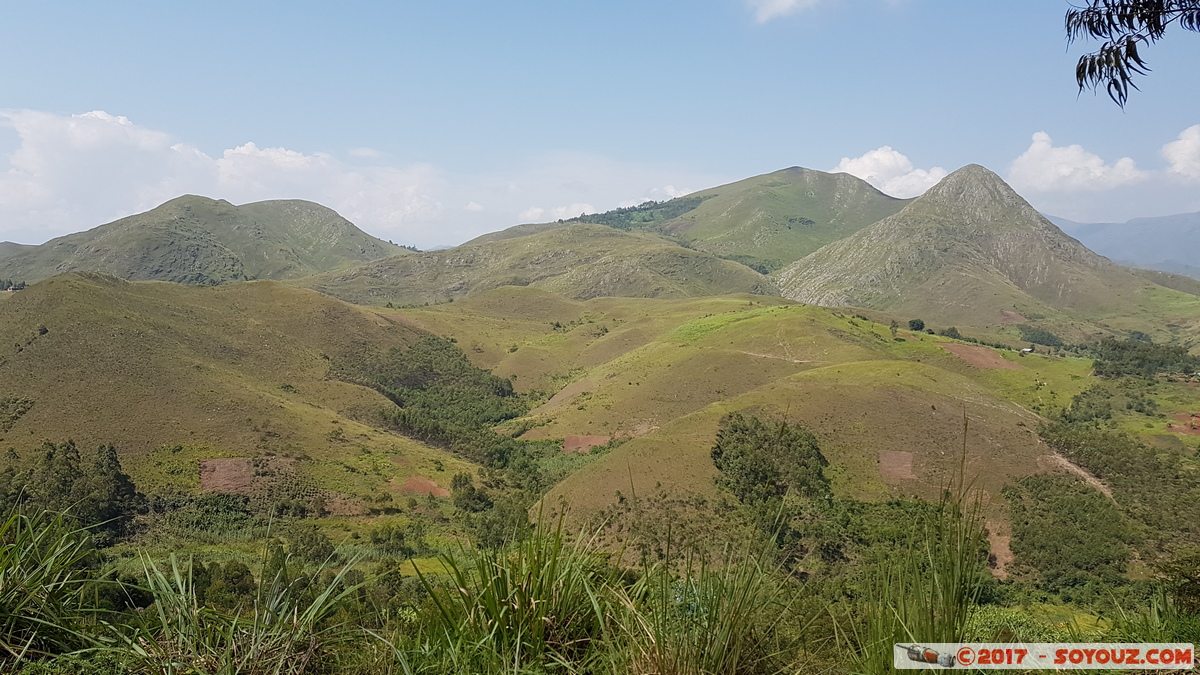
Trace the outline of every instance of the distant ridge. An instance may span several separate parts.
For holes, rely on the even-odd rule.
[[[387,303],[406,305],[444,302],[504,286],[534,286],[578,300],[604,296],[655,298],[680,298],[737,293],[778,294],[771,280],[743,265],[685,248],[651,234],[625,232],[603,226],[573,224],[523,236],[471,242],[452,249],[412,253],[363,264],[350,269],[305,277],[290,283],[321,291],[352,303],[382,305]]]
[[[63,236],[35,247],[0,242],[0,276],[33,282],[71,271],[101,272],[129,280],[157,280],[196,284],[212,284],[251,279],[286,279],[330,270],[403,253],[401,248],[367,234],[329,208],[302,200],[272,200],[236,206],[226,201],[185,194],[147,212],[127,217],[83,232]]]
[[[1051,216],[1046,216],[1066,232],[1080,240],[1091,249],[1121,264],[1191,277],[1200,281],[1200,212],[1157,217],[1131,219],[1123,223],[1081,223]]]
[[[738,262],[764,273],[775,271],[827,244],[847,236],[903,208],[910,201],[889,197],[860,179],[844,172],[835,174],[799,167],[793,167],[704,190],[661,203],[649,202],[641,206],[582,216],[555,223],[525,224],[480,237],[467,243],[483,243],[540,233],[573,224],[599,224],[622,230],[653,232],[694,249]]]

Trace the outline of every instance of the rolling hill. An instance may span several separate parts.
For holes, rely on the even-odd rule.
[[[997,176],[983,167],[972,165],[956,171],[899,212],[819,250],[777,273],[783,296],[802,302],[828,306],[858,306],[923,318],[945,324],[1001,327],[1005,324],[1037,320],[1062,332],[1071,339],[1084,339],[1102,329],[1141,330],[1163,338],[1186,337],[1200,331],[1200,297],[1164,288],[1090,251],[1039,214]]]
[[[355,303],[408,305],[445,302],[502,286],[533,286],[578,299],[606,296],[641,297],[688,297],[740,292],[768,294],[777,293],[771,281],[748,267],[701,252],[688,250],[656,235],[621,231],[600,225],[568,225],[525,236],[480,241],[445,250],[400,255],[340,271],[311,276],[291,282]]]
[[[819,307],[799,305],[778,298],[744,295],[673,300],[613,298],[572,301],[538,289],[509,287],[482,293],[454,303],[395,312],[434,332],[455,337],[475,363],[512,379],[517,388],[555,394],[510,428],[524,430],[523,438],[567,439],[565,444],[602,444],[613,438],[628,442],[595,459],[551,491],[547,505],[564,499],[585,516],[607,507],[619,492],[715,495],[714,468],[708,456],[717,424],[725,413],[747,409],[801,423],[814,430],[837,470],[836,489],[844,494],[873,499],[899,494],[930,496],[944,482],[961,439],[964,407],[971,422],[971,469],[987,477],[980,486],[994,496],[1007,479],[1052,468],[1053,460],[1034,434],[1039,417],[1030,409],[1060,405],[1089,385],[1090,361],[1027,356],[964,345],[966,356],[992,355],[986,365],[976,365],[945,348],[946,338],[901,330],[893,339],[887,326]],[[908,467],[900,473],[889,461]]]
[[[350,497],[393,490],[389,480],[422,474],[447,483],[450,477],[431,468],[435,459],[452,469],[466,464],[447,453],[356,421],[390,403],[374,390],[330,378],[332,360],[363,345],[403,349],[428,334],[403,321],[387,319],[315,292],[264,280],[211,287],[125,281],[93,273],[74,273],[38,283],[0,303],[0,405],[0,448],[24,451],[45,440],[61,442],[71,438],[87,450],[107,441],[117,445],[129,473],[149,492],[191,491],[199,487],[201,462],[246,462],[255,458],[274,458],[293,467],[297,475],[317,486]]]
[[[37,246],[0,243],[0,276],[33,282],[71,271],[101,272],[129,280],[156,280],[209,285],[247,279],[283,279],[326,271],[402,253],[404,249],[366,234],[330,209],[314,203],[297,200],[264,201],[236,207],[226,201],[188,195],[170,201],[150,211],[125,218],[82,232],[63,236]]]
[[[655,232],[692,248],[745,264],[763,273],[771,272],[901,209],[909,201],[888,197],[857,177],[842,173],[834,174],[794,167],[701,191],[669,201],[582,216],[558,223],[526,224],[480,237],[468,243],[483,243],[543,232],[575,223],[599,224],[623,230]]]

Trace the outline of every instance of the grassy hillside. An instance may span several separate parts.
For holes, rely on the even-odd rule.
[[[707,454],[722,415],[747,408],[813,428],[831,462],[835,490],[846,496],[876,499],[892,495],[932,495],[948,478],[946,462],[961,448],[963,408],[970,418],[971,471],[985,477],[979,486],[995,498],[1008,479],[1057,467],[1033,434],[1043,414],[1064,406],[1093,382],[1090,360],[1028,355],[959,343],[963,356],[947,350],[948,339],[899,329],[893,338],[885,315],[882,324],[818,307],[793,304],[781,299],[746,295],[678,300],[598,298],[579,303],[533,288],[501,288],[450,304],[395,312],[434,332],[455,337],[475,363],[512,378],[516,387],[555,395],[506,429],[524,431],[523,438],[577,438],[586,443],[623,442],[615,451],[586,457],[585,467],[551,491],[549,504],[563,498],[585,514],[613,505],[616,494],[669,492],[715,496],[714,468]]]
[[[475,239],[471,243],[495,241],[542,232],[575,223],[595,223],[627,231],[644,231],[662,234],[689,247],[743,263],[763,273],[772,272],[901,209],[908,201],[888,197],[862,180],[848,174],[834,174],[794,167],[705,190],[662,203],[649,202],[640,206],[581,216],[557,223],[521,225]]]
[[[108,442],[117,444],[127,468],[142,488],[152,491],[196,490],[200,485],[199,461],[227,458],[270,458],[274,469],[351,498],[399,491],[406,478],[422,474],[444,484],[462,462],[445,453],[357,421],[390,403],[374,390],[328,378],[332,360],[367,343],[380,349],[405,348],[425,333],[308,290],[293,289],[269,281],[203,288],[160,283],[132,283],[101,275],[73,273],[36,284],[1,303],[0,307],[0,401],[26,400],[24,413],[9,405],[7,424],[0,424],[0,448],[23,449],[46,438],[57,442],[72,438],[84,449]],[[232,481],[249,471],[243,462],[213,466]]]
[[[264,201],[237,207],[225,201],[188,195],[174,199],[150,211],[115,221],[83,232],[60,237],[39,246],[0,245],[0,277],[38,281],[64,272],[81,271],[100,272],[131,280],[156,280],[208,284],[250,279],[282,279],[331,270],[404,252],[401,248],[366,234],[331,210],[314,203],[297,200]]]
[[[352,302],[376,305],[404,305],[445,302],[502,286],[533,286],[578,299],[606,296],[645,297],[691,297],[735,292],[775,293],[772,283],[748,267],[699,252],[688,250],[651,234],[628,233],[597,225],[575,225],[521,237],[467,244],[453,249],[396,256],[340,272],[325,273],[293,282]]]
[[[1051,224],[991,172],[979,166],[968,166],[951,175],[901,211],[798,261],[776,275],[785,297],[820,305],[868,307],[938,322],[1006,330],[1019,340],[1016,329],[1005,324],[1034,322],[1051,328],[1068,340],[1081,340],[1104,330],[1141,330],[1161,339],[1188,338],[1200,331],[1200,302],[1196,296],[1164,288],[1095,254]]]

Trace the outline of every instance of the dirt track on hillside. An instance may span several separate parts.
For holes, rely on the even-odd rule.
[[[1066,470],[1078,476],[1111,500],[1116,501],[1110,488],[1097,477],[1060,454],[1053,453],[1038,457],[1038,464],[1043,468],[1058,468]]]

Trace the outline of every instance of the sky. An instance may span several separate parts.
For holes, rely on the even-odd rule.
[[[241,202],[296,197],[326,204],[377,237],[423,248],[459,243],[488,231],[668,198],[791,166],[850,172],[897,197],[914,197],[963,164],[980,163],[996,172],[1041,211],[1083,223],[1200,211],[1200,90],[1194,86],[1200,35],[1176,29],[1143,53],[1153,69],[1123,111],[1104,95],[1077,91],[1073,64],[1093,43],[1068,46],[1062,29],[1066,0],[1010,0],[988,3],[958,0],[575,0],[320,2],[303,1],[43,2],[0,0],[0,239],[32,244],[146,210],[185,192]]]

